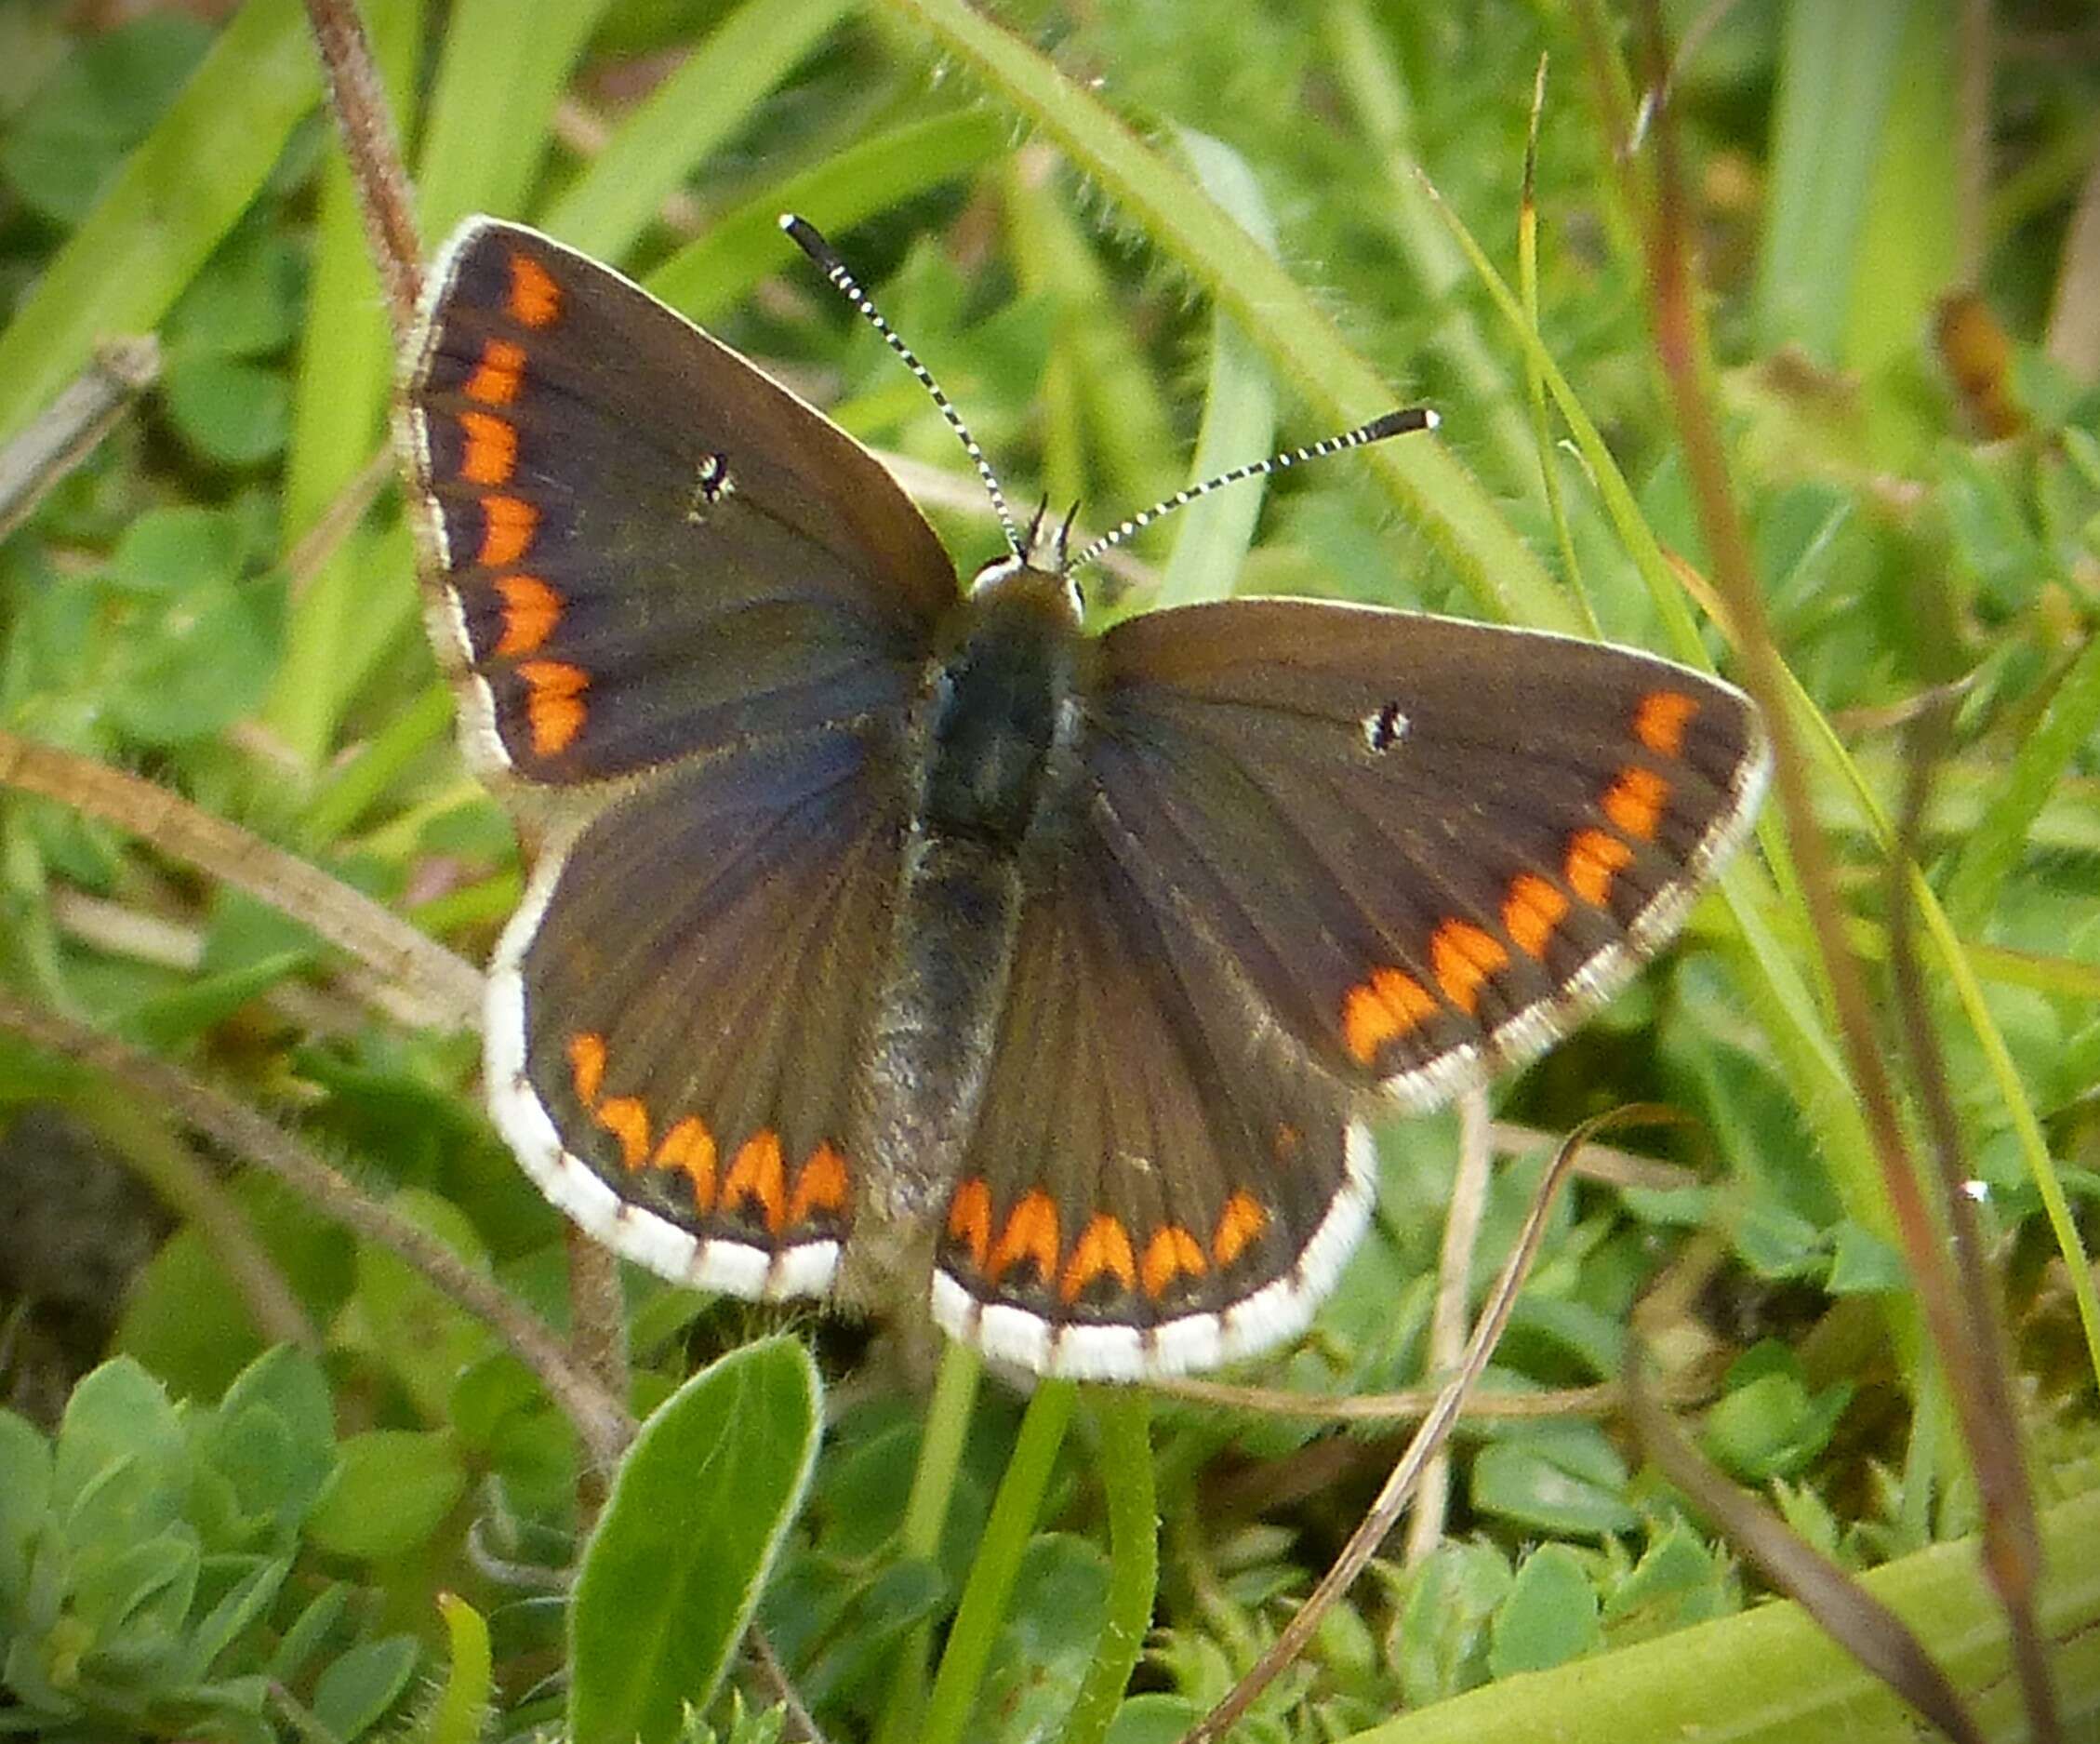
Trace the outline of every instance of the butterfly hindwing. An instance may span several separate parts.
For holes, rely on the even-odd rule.
[[[1296,601],[1246,600],[1174,609],[1127,620],[1108,633],[1086,756],[1119,850],[1154,902],[1173,901],[1224,951],[1256,1003],[1322,1069],[1425,1108],[1538,1051],[1605,1000],[1678,925],[1704,876],[1749,827],[1768,759],[1756,713],[1734,687],[1657,658],[1569,638],[1381,610]]]
[[[893,750],[870,734],[826,730],[688,762],[647,783],[546,851],[491,968],[487,1066],[493,1109],[505,1136],[547,1195],[594,1236],[661,1275],[744,1296],[818,1294],[828,1289],[851,1220],[857,1165],[847,1138],[864,1029],[888,938],[903,815]]]
[[[1095,832],[1085,829],[1025,907],[990,1077],[938,1245],[933,1304],[939,1323],[995,1358],[1043,1373],[1120,1379],[1203,1368],[1274,1343],[1303,1325],[1362,1230],[1374,1191],[1371,1138],[1350,1114],[1351,1093],[1269,1034],[1208,942],[1151,902]]]
[[[955,600],[954,568],[919,513],[866,450],[751,365],[613,271],[522,227],[479,218],[465,224],[434,265],[404,381],[402,428],[432,592],[434,638],[457,668],[471,753],[483,771],[559,785],[620,776],[752,736],[902,710],[940,613]]]

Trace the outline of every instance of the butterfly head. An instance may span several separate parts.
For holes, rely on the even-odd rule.
[[[1052,524],[1047,520],[1047,498],[1041,502],[1025,529],[1007,552],[980,567],[972,579],[969,591],[972,599],[987,598],[1020,587],[1030,592],[1060,594],[1075,624],[1083,613],[1083,602],[1073,566],[1068,555],[1070,535],[1080,506],[1076,501],[1059,523]]]

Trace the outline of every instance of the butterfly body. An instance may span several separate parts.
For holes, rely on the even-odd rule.
[[[489,776],[563,802],[490,969],[485,1065],[496,1123],[546,1195],[600,1240],[672,1279],[752,1297],[929,1295],[935,1320],[998,1359],[1038,1372],[1119,1378],[1201,1368],[1269,1347],[1304,1325],[1363,1229],[1375,1192],[1374,1109],[1431,1106],[1538,1052],[1607,998],[1664,942],[1754,815],[1767,760],[1756,711],[1720,680],[1630,649],[1373,608],[1254,599],[1170,609],[1083,634],[1070,575],[1017,551],[963,592],[937,539],[876,461],[830,421],[618,274],[528,230],[475,219],[438,259],[404,378],[401,438],[419,513],[436,640],[457,680],[468,752]]]
[[[1067,581],[1058,574],[1014,561],[990,566],[941,628],[938,652],[927,664],[899,748],[899,766],[911,795],[901,846],[884,979],[874,1007],[854,1136],[866,1165],[860,1178],[853,1237],[842,1258],[841,1298],[872,1302],[930,1250],[929,1229],[947,1207],[983,1092],[1029,884],[1048,878],[1078,798],[1087,647]]]

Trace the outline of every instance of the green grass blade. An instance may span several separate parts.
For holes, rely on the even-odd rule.
[[[1190,485],[1260,458],[1274,450],[1277,410],[1274,388],[1266,365],[1235,320],[1221,309],[1213,315],[1211,361],[1203,423],[1190,465]],[[1207,496],[1179,513],[1175,544],[1152,605],[1163,607],[1225,596],[1252,543],[1265,495],[1266,481],[1256,480]],[[1198,180],[1269,255],[1277,247],[1273,223],[1256,180],[1242,157],[1219,140],[1184,129],[1179,136],[1181,150]]]
[[[541,218],[544,228],[587,252],[610,261],[622,258],[653,220],[660,204],[748,120],[752,111],[831,30],[847,7],[847,0],[746,0],[624,121],[606,147]]]
[[[247,206],[275,165],[293,126],[319,99],[318,72],[298,0],[250,0],[221,33],[175,102],[128,158],[93,210],[55,256],[0,338],[0,433],[11,433],[87,363],[96,344],[111,336],[152,330]]]
[[[1098,1644],[1062,1735],[1063,1744],[1099,1744],[1107,1736],[1141,1653],[1152,1616],[1157,1591],[1159,1527],[1148,1394],[1139,1388],[1103,1389],[1092,1392],[1100,1431],[1100,1470],[1107,1493],[1110,1543],[1110,1586]]]
[[[1785,9],[1764,230],[1755,303],[1756,343],[1761,352],[1798,343],[1826,366],[1840,362],[1881,129],[1897,73],[1909,0],[1886,0],[1864,7],[1854,0],[1796,0]]]
[[[1073,1382],[1044,1380],[1031,1398],[971,1568],[941,1661],[917,1744],[962,1744],[999,1628],[1005,1615],[1021,1559],[1030,1541],[1077,1394]]]
[[[2077,753],[2100,727],[2100,638],[2089,640],[2064,675],[2039,727],[2026,737],[1975,826],[1966,834],[1945,884],[1945,907],[1949,923],[1965,934],[1982,929],[2006,878],[2019,862],[2033,827]]]
[[[333,135],[322,176],[306,315],[297,363],[292,429],[286,455],[282,525],[287,544],[309,533],[341,491],[365,470],[382,443],[393,376],[394,341],[346,161]],[[326,759],[343,703],[337,650],[345,624],[388,579],[361,570],[362,542],[352,538],[305,579],[286,617],[285,651],[263,711],[265,722],[309,767]],[[415,86],[415,60],[425,29],[422,0],[385,0],[364,8],[376,60],[397,114]]]
[[[608,0],[542,0],[525,20],[513,0],[460,0],[449,13],[436,84],[424,123],[417,178],[419,210],[429,247],[437,246],[462,219],[479,210],[512,216],[521,210],[550,136],[551,120],[573,65]]]
[[[698,321],[706,322],[735,303],[761,276],[802,259],[777,228],[781,211],[798,212],[825,232],[837,232],[990,162],[1006,147],[1011,125],[989,109],[974,108],[905,124],[867,139],[808,169],[794,173],[713,222],[706,233],[671,257],[647,278],[652,292]]]
[[[652,1744],[677,1737],[684,1707],[704,1708],[737,1650],[784,1535],[800,1510],[818,1445],[820,1382],[808,1351],[784,1336],[757,1342],[724,1356],[681,1387],[644,1425],[618,1472],[608,1502],[583,1552],[571,1605],[570,1736],[579,1744]]]
[[[1355,1735],[1351,1744],[1657,1744],[1696,1737],[1712,1744],[1799,1744],[1841,1738],[1848,1744],[1916,1744],[1921,1733],[1912,1711],[1790,1603],[1774,1603],[1620,1649],[1487,1686]],[[1973,1702],[1984,1733],[1993,1738],[2027,1737],[2010,1664],[2004,1617],[1980,1569],[1978,1544],[1973,1539],[1937,1545],[1862,1576],[1864,1586],[1891,1607],[1928,1644],[1941,1667]],[[2043,1516],[2052,1562],[2040,1602],[2067,1737],[2089,1737],[2100,1722],[2100,1494],[2089,1492]]]
[[[1052,138],[1118,205],[1125,218],[1182,265],[1208,297],[1237,318],[1284,381],[1297,391],[1324,426],[1340,428],[1387,410],[1397,402],[1392,383],[1349,345],[1329,315],[1277,262],[1263,257],[1229,216],[1091,94],[1062,77],[1046,59],[958,0],[885,0],[886,7],[937,48],[952,56]],[[1416,438],[1365,449],[1364,466],[1448,563],[1483,611],[1494,617],[1555,629],[1572,629],[1577,620],[1566,598],[1471,474],[1433,438]]]

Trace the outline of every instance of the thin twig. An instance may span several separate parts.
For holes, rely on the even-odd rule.
[[[307,862],[154,785],[94,761],[0,730],[0,785],[43,795],[140,835],[154,848],[278,908],[374,970],[393,991],[389,1012],[415,1023],[461,1029],[478,1028],[483,978],[471,965],[363,894]]]
[[[1592,1131],[1646,1115],[1647,1110],[1625,1110],[1588,1122],[1571,1134],[1539,1184],[1524,1225],[1487,1301],[1460,1365],[1409,1443],[1373,1505],[1331,1567],[1269,1647],[1224,1698],[1184,1735],[1181,1744],[1216,1744],[1277,1676],[1305,1650],[1327,1612],[1343,1596],[1373,1557],[1407,1504],[1429,1458],[1447,1438],[1465,1400],[1493,1354],[1545,1235],[1548,1215],[1572,1159]]]
[[[413,213],[412,194],[400,157],[397,134],[363,22],[351,0],[305,0],[308,17],[328,88],[328,107],[335,116],[350,166],[371,254],[384,288],[395,333],[405,332],[412,321],[420,294],[423,246]]]
[[[560,1338],[521,1304],[434,1236],[379,1204],[273,1122],[152,1055],[87,1027],[29,1005],[0,988],[0,1027],[28,1038],[41,1047],[116,1079],[141,1103],[159,1107],[250,1165],[262,1168],[356,1236],[395,1253],[423,1279],[486,1325],[533,1373],[575,1427],[592,1458],[610,1468],[632,1436],[635,1427],[622,1402],[609,1395],[578,1365]]]
[[[1465,1093],[1458,1105],[1458,1159],[1440,1252],[1437,1290],[1427,1336],[1424,1370],[1431,1378],[1447,1374],[1463,1355],[1467,1338],[1469,1286],[1490,1180],[1489,1110],[1485,1091],[1477,1088]],[[1442,1540],[1448,1508],[1451,1463],[1448,1444],[1439,1448],[1428,1462],[1409,1523],[1402,1553],[1403,1566],[1414,1566],[1429,1557]]]
[[[1776,788],[1848,1068],[1925,1318],[1970,1448],[1980,1458],[2008,1426],[1988,1421],[1995,1401],[1981,1382],[1980,1370],[1999,1354],[1980,1346],[1961,1305],[1965,1298],[1909,1154],[1896,1106],[1895,1087],[1878,1036],[1861,965],[1850,948],[1829,850],[1817,826],[1779,655],[1773,639],[1702,369],[1704,356],[1690,262],[1685,198],[1669,107],[1657,111],[1654,127],[1656,198],[1648,227],[1649,287],[1655,339],[1716,582],[1739,635],[1748,686],[1762,707],[1774,745]],[[2039,1547],[2020,1541],[2016,1524],[1986,1509],[1987,1565],[2011,1615],[2031,1614]],[[1658,79],[1668,61],[1658,0],[1643,0],[1639,9],[1651,74]],[[2041,1737],[2055,1737],[2053,1705],[2046,1692],[2027,1685],[2030,1722]]]
[[[805,1744],[826,1744],[825,1736],[799,1695],[764,1631],[755,1622],[748,1629],[744,1642],[752,1662],[777,1700],[785,1708],[788,1724]]]
[[[0,539],[4,539],[28,517],[49,490],[84,462],[133,403],[157,378],[161,360],[157,338],[152,335],[110,342],[99,348],[91,361],[32,423],[0,449]]]

